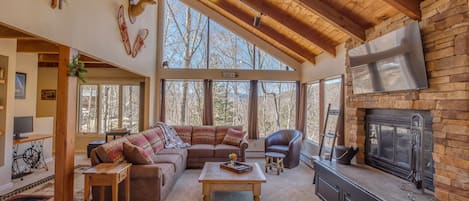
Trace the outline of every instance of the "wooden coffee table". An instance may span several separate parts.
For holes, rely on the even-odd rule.
[[[203,197],[204,201],[210,201],[211,192],[220,191],[228,192],[245,191],[249,191],[253,192],[254,200],[259,201],[261,192],[261,184],[266,182],[266,178],[262,170],[257,163],[245,163],[253,166],[253,170],[248,173],[243,173],[239,174],[226,170],[220,168],[221,163],[215,162],[206,162],[199,178],[199,182],[202,183],[202,187]]]

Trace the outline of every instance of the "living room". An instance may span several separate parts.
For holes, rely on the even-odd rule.
[[[0,54],[8,59],[0,59],[0,67],[5,68],[5,93],[0,103],[7,109],[0,112],[1,144],[0,190],[6,200],[21,196],[47,195],[45,200],[98,200],[103,195],[107,201],[116,196],[122,201],[130,195],[130,200],[438,200],[469,200],[468,115],[469,101],[468,72],[468,2],[440,0],[411,1],[391,0],[338,1],[302,0],[274,1],[167,0],[130,2],[114,0],[98,1],[70,1],[54,0],[31,3],[25,0],[3,3],[0,9]],[[15,124],[19,116],[54,117],[45,123],[34,122],[34,132],[46,127],[44,132],[53,134],[44,145],[49,151],[43,163],[55,167],[48,171],[32,166],[33,173],[21,179],[12,179]],[[111,178],[100,180],[110,187],[96,188],[93,178],[107,165],[112,165],[112,174],[127,175],[119,179],[118,189]],[[16,99],[18,73],[26,73],[26,100]],[[20,192],[13,187],[17,183],[33,183],[53,175],[53,179]],[[125,154],[131,148],[139,152],[150,165],[142,165]],[[246,173],[233,173],[220,167],[226,162],[227,168],[238,165],[248,169]],[[106,136],[122,130],[130,130],[131,135],[114,138]],[[56,100],[46,100],[51,92],[42,90],[56,90]],[[51,79],[57,81],[51,86],[40,86]],[[73,65],[77,52],[81,55],[77,66]],[[86,82],[79,81],[80,73],[84,74]],[[399,71],[382,72],[387,68]],[[81,61],[88,72],[82,71]]]

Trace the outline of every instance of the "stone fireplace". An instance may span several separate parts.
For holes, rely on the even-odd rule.
[[[426,0],[421,2],[420,8],[422,13],[422,18],[420,22],[429,88],[421,90],[353,95],[351,70],[348,64],[346,68],[345,81],[345,141],[347,146],[357,146],[360,150],[356,157],[356,161],[363,164],[367,163],[366,153],[367,129],[367,114],[373,109],[420,110],[428,111],[425,119],[431,122],[433,149],[432,156],[434,163],[433,181],[435,196],[439,201],[454,200],[468,200],[469,196],[469,23],[469,9],[467,0]],[[398,15],[377,26],[367,30],[367,40],[370,40],[401,27],[413,21],[404,15]],[[350,49],[359,45],[359,41],[350,40],[345,47]]]
[[[420,155],[418,143],[420,140],[419,132],[413,133],[412,131],[419,131],[415,126],[415,122],[411,121],[412,116],[418,114],[423,117],[424,124],[422,125],[423,135],[423,146],[421,151],[423,151],[424,181],[424,186],[426,189],[433,190],[433,172],[434,174],[432,154],[433,150],[432,127],[432,119],[429,111],[414,110],[374,109],[370,109],[366,111],[365,126],[366,131],[365,152],[365,162],[369,165],[389,173],[410,181],[413,179],[413,173],[420,171],[418,167],[420,165],[418,159]],[[422,184],[418,183],[419,187]]]

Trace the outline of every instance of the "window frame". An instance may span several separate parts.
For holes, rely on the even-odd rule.
[[[118,109],[119,113],[118,118],[118,125],[119,129],[122,125],[123,117],[122,111],[123,113],[123,95],[122,90],[123,92],[123,86],[138,86],[141,91],[141,87],[139,83],[129,82],[89,82],[85,83],[81,83],[78,85],[77,96],[77,109],[76,130],[77,134],[82,135],[98,135],[100,136],[106,133],[100,133],[100,128],[101,124],[100,120],[101,106],[101,85],[119,85],[119,100]],[[81,85],[86,85],[97,86],[96,111],[96,131],[92,132],[81,132],[80,127],[81,96]],[[140,112],[139,108],[139,117],[138,124],[141,125],[140,121],[142,121]],[[139,101],[139,107],[142,107],[140,99]],[[140,125],[137,133],[141,130]]]
[[[336,76],[331,76],[323,79],[311,81],[306,84],[308,85],[316,83],[319,83],[319,97],[320,99],[318,104],[319,104],[320,115],[319,124],[319,129],[318,133],[319,133],[318,137],[317,142],[308,138],[309,137],[305,137],[305,142],[313,144],[319,144],[320,142],[321,136],[321,132],[324,121],[326,115],[327,106],[325,102],[325,93],[326,95],[325,86],[327,81],[335,80],[336,79],[340,79],[340,84],[342,85],[344,81],[344,79],[342,75],[334,75]],[[339,96],[343,96],[345,94],[343,94],[345,90],[341,90],[343,91],[340,91]],[[305,133],[306,131],[306,126],[308,123],[306,117],[305,122]],[[339,100],[339,105],[345,103],[340,103],[340,97]],[[306,102],[305,109],[306,109],[307,104]],[[305,101],[308,102],[308,100]],[[308,135],[308,133],[305,134]]]

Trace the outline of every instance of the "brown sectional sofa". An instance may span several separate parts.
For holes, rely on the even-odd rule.
[[[238,147],[229,145],[221,144],[229,127],[238,130],[243,128],[239,126],[225,126],[221,127],[211,126],[173,126],[180,138],[184,141],[192,144],[192,146],[186,149],[163,149],[164,139],[161,129],[157,128],[144,131],[140,133],[114,140],[98,147],[91,152],[91,160],[93,166],[100,163],[121,162],[125,160],[122,151],[122,143],[131,143],[136,145],[131,139],[137,137],[134,135],[159,136],[148,141],[154,142],[151,146],[154,151],[151,157],[155,164],[143,165],[133,165],[131,168],[130,181],[131,188],[130,192],[131,200],[140,201],[160,201],[164,200],[171,190],[176,181],[183,173],[186,168],[201,168],[205,162],[211,161],[215,161],[219,162],[228,160],[228,154],[234,152],[239,154],[238,160],[245,161],[245,151],[248,147],[247,140],[243,139]],[[93,187],[92,192],[93,200],[99,200],[99,188]],[[124,199],[124,185],[121,183],[119,187],[119,199]],[[111,192],[110,188],[106,187],[106,201],[111,199]]]

